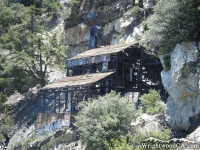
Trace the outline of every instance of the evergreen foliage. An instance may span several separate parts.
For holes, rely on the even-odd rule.
[[[46,79],[47,69],[50,67],[63,68],[64,65],[56,64],[54,62],[56,58],[61,60],[66,57],[67,47],[60,44],[60,40],[56,34],[49,34],[49,28],[45,26],[47,25],[52,18],[57,16],[60,9],[62,9],[58,0],[42,0],[44,1],[36,0],[0,0],[0,64],[0,107],[2,110],[6,110],[3,104],[5,100],[3,95],[8,96],[17,91],[20,92],[26,92],[27,88],[22,87],[32,87],[39,83],[43,86],[47,83]]]
[[[8,142],[9,144],[10,137],[10,133],[15,129],[14,126],[13,117],[11,116],[8,116],[4,117],[4,118],[0,120],[0,146],[3,147],[7,147]]]
[[[14,15],[13,11],[9,8],[5,6],[1,6],[0,13],[0,19],[1,17],[0,22],[0,28],[6,29],[4,28],[6,28],[11,25],[14,20]]]
[[[139,7],[138,6],[134,6],[129,10],[128,11],[132,16],[136,17],[139,11]]]
[[[79,3],[77,0],[71,0],[70,3],[71,6],[75,5]]]
[[[31,82],[26,79],[31,79],[33,84],[30,86],[34,86],[39,82],[42,86],[46,84],[46,75],[47,67],[52,66],[54,61],[56,57],[61,59],[66,57],[65,50],[66,52],[67,47],[60,45],[56,34],[51,36],[48,32],[49,28],[44,27],[44,23],[48,23],[45,17],[41,17],[40,13],[48,13],[48,15],[54,15],[60,9],[60,5],[58,1],[52,0],[43,0],[40,7],[40,1],[27,1],[21,1],[22,4],[16,3],[10,3],[8,7],[3,0],[1,0],[1,7],[4,8],[0,10],[0,16],[4,16],[0,20],[0,27],[2,27],[0,34],[0,47],[3,52],[0,59],[1,63],[1,75],[5,78],[9,77],[14,78],[14,83],[18,83],[13,87],[20,87],[19,83],[24,84],[28,84],[24,82]],[[49,6],[50,10],[45,12]],[[24,5],[29,6],[31,7],[24,7]],[[16,75],[19,75],[19,79]],[[35,6],[37,2],[37,7]]]
[[[197,38],[199,33],[200,25],[200,11],[198,10],[198,6],[200,6],[200,0],[167,0],[169,1],[163,0],[159,0],[155,6],[154,9],[154,14],[147,19],[144,24],[146,25],[146,30],[142,38],[141,44],[147,48],[149,49],[154,48],[154,49],[158,49],[160,53],[160,55],[170,53],[178,42],[185,41],[200,40],[198,39]]]
[[[151,89],[150,89],[148,94],[143,94],[140,98],[142,105],[143,112],[145,112],[152,115],[158,113],[163,113],[164,111],[164,106],[160,104],[161,99],[160,94],[158,91]]]
[[[171,59],[170,55],[166,55],[162,57],[163,61],[162,66],[163,64],[163,69],[166,70],[170,70],[171,66]]]
[[[50,15],[57,15],[58,11],[62,8],[60,4],[57,0],[43,0],[42,3],[42,7],[45,8],[45,12],[49,13],[47,14]]]
[[[105,142],[106,148],[108,150],[142,150],[146,150],[147,148],[142,147],[142,144],[143,140],[148,139],[146,138],[152,137],[156,138],[160,140],[166,141],[169,140],[170,136],[170,134],[171,130],[169,129],[162,128],[148,131],[144,131],[140,126],[135,132],[134,134],[129,133],[125,136],[120,136],[120,138],[118,139],[112,139],[110,143],[109,144],[106,140]],[[159,149],[162,150],[164,149]],[[162,142],[161,144],[163,144]]]
[[[117,95],[112,91],[111,93],[107,94],[103,97],[100,98],[96,101],[86,103],[84,108],[81,110],[76,118],[76,123],[75,123],[79,128],[82,143],[86,145],[86,149],[89,150],[100,149],[104,149],[106,145],[104,143],[105,140],[110,143],[112,138],[113,139],[119,139],[121,135],[125,136],[128,132],[132,130],[131,125],[131,121],[132,121],[138,116],[139,112],[135,110],[133,103],[129,102],[126,98],[121,97],[119,94]]]
[[[6,104],[4,104],[6,101],[6,96],[2,93],[0,93],[0,113],[5,113],[7,111],[8,107]]]

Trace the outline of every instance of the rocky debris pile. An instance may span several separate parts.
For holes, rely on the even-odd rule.
[[[200,63],[198,57],[198,49],[195,42],[190,42],[192,43],[187,43],[177,44],[174,50],[171,55],[171,69],[168,71],[162,71],[161,73],[162,81],[163,85],[167,92],[168,92],[169,96],[167,100],[166,111],[166,115],[165,113],[167,123],[174,129],[177,130],[183,130],[188,131],[192,125],[193,124],[191,118],[200,113],[200,92],[199,94],[200,85],[199,76],[200,78]]]
[[[29,103],[33,102],[36,98],[38,94],[40,87],[40,85],[36,85],[35,87],[31,88],[29,88],[27,92],[23,94],[21,94],[17,92],[9,97],[8,98],[6,104],[10,106],[9,109],[8,114],[15,114],[15,115],[21,111],[26,107],[27,107]]]
[[[42,146],[44,149],[48,147],[45,146],[53,147],[56,146],[57,148],[57,143],[68,143],[72,142],[76,140],[76,135],[77,135],[76,131],[68,129],[67,131],[63,130],[58,130],[52,135],[47,136],[39,140],[37,140],[29,144],[26,149],[29,150],[33,150],[40,149]]]
[[[9,142],[8,148],[9,147],[13,147],[11,146],[16,145],[16,143],[18,143],[24,139],[28,138],[29,137],[33,134],[35,130],[35,126],[33,125],[29,126],[23,126],[21,130],[19,130],[15,131],[14,135],[12,136]]]
[[[54,146],[54,150],[85,150],[85,146],[81,145],[81,142],[79,141],[75,141],[77,142],[73,142],[69,144],[61,144],[55,147]]]

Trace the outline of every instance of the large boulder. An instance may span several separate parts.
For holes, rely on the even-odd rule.
[[[161,72],[162,82],[169,95],[167,102],[165,114],[167,123],[174,129],[179,130],[183,130],[187,131],[190,127],[191,125],[190,118],[196,115],[200,112],[200,108],[199,77],[200,63],[198,60],[198,50],[196,44],[197,43],[192,42],[191,43],[187,43],[177,44],[174,50],[171,55],[171,69],[168,71],[163,71]]]

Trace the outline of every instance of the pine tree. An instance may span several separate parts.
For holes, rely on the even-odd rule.
[[[6,28],[11,25],[14,20],[14,14],[12,10],[8,7],[3,4],[5,3],[1,3],[0,8],[0,32],[4,31],[5,29]]]
[[[24,8],[24,14],[22,15],[18,14],[18,9],[22,7],[20,4],[20,7],[15,6],[15,13],[14,13],[18,18],[18,23],[14,24],[7,29],[8,31],[4,33],[0,40],[3,49],[9,50],[9,55],[8,53],[7,58],[13,58],[9,60],[9,64],[1,64],[5,71],[7,67],[8,68],[12,68],[16,67],[23,70],[25,74],[28,74],[39,81],[43,87],[46,83],[45,79],[48,66],[53,66],[55,57],[63,58],[66,57],[65,52],[67,48],[66,46],[60,46],[59,42],[56,35],[51,36],[48,31],[48,28],[43,27],[41,23],[45,21],[41,19],[41,16],[36,14],[38,10],[33,6],[26,8]]]

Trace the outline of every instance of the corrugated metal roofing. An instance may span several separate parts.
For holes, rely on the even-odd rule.
[[[101,73],[87,74],[76,76],[65,77],[60,80],[57,81],[51,84],[45,86],[40,90],[43,90],[54,89],[67,87],[81,85],[85,85],[87,84],[96,82],[116,72],[104,72],[106,73]]]
[[[119,52],[125,49],[134,45],[138,44],[138,42],[134,42],[134,43],[123,44],[119,45],[106,46],[106,47],[97,48],[86,51],[80,54],[78,54],[75,56],[67,60],[69,60],[83,58],[87,58],[93,56],[101,55],[106,54],[110,54]]]

